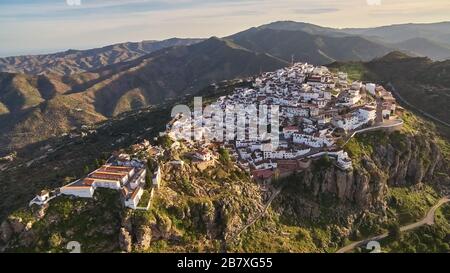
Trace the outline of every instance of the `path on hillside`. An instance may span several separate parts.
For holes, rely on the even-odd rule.
[[[432,115],[417,107],[410,103],[399,94],[396,90],[395,86],[390,82],[389,81],[388,85],[393,92],[398,98],[401,101],[408,106],[414,110],[431,119],[444,125],[448,127],[450,127],[450,124]]]
[[[435,214],[437,210],[443,205],[450,202],[450,195],[439,200],[437,204],[430,208],[430,209],[426,215],[423,219],[415,223],[404,226],[400,228],[401,232],[409,231],[420,227],[426,225],[430,225],[430,226],[435,224]],[[385,238],[389,236],[388,232],[383,234],[367,239],[352,243],[338,250],[336,253],[344,253],[349,252],[355,248],[359,246],[364,245],[371,241],[378,241]]]
[[[283,186],[278,187],[280,188],[275,189],[274,193],[271,196],[261,212],[257,215],[256,214],[255,218],[245,225],[232,239],[233,240],[237,239],[243,232],[253,225],[261,218],[265,215],[267,211],[276,197],[281,193]]]

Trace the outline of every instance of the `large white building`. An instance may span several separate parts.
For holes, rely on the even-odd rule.
[[[348,131],[354,130],[376,119],[376,110],[374,107],[366,106],[357,110],[346,115],[336,117],[333,121],[333,125],[336,127],[341,128]]]
[[[124,205],[132,209],[136,209],[139,202],[143,194],[144,190],[146,171],[145,167],[141,168],[137,168],[129,166],[119,166],[105,165],[91,173],[85,178],[76,181],[60,188],[60,194],[67,195],[83,198],[92,198],[96,189],[99,188],[104,188],[117,190],[121,190],[122,196],[124,199]],[[138,163],[131,163],[127,165],[134,165]]]

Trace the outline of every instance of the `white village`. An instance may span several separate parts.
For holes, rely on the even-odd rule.
[[[232,94],[220,97],[217,102],[210,106],[211,110],[201,118],[197,118],[200,113],[193,112],[194,119],[185,118],[180,114],[168,125],[169,135],[174,139],[182,139],[197,147],[202,134],[215,135],[214,128],[220,127],[226,132],[227,124],[236,122],[235,116],[222,115],[214,116],[232,105],[239,105],[245,109],[258,105],[279,106],[279,120],[280,130],[278,147],[268,151],[262,148],[266,140],[263,135],[248,140],[249,128],[245,128],[245,139],[224,140],[220,145],[229,149],[241,167],[250,173],[254,179],[269,181],[276,175],[287,176],[308,166],[309,159],[316,158],[326,155],[335,159],[336,165],[343,170],[352,170],[352,160],[341,146],[358,132],[390,128],[397,128],[403,124],[397,113],[403,110],[396,102],[395,97],[382,86],[372,83],[350,82],[347,74],[342,72],[332,73],[328,68],[304,63],[296,63],[289,67],[272,72],[263,73],[254,80],[252,88],[237,88]],[[245,111],[246,117],[250,122],[257,118]],[[200,140],[204,148],[208,147],[208,140]],[[194,130],[193,140],[190,133],[193,126]],[[269,112],[267,119],[271,120]],[[214,122],[204,122],[209,119]],[[204,150],[198,153],[205,154]]]

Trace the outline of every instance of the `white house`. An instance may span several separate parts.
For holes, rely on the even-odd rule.
[[[29,206],[31,206],[34,204],[41,206],[42,205],[47,204],[50,199],[50,194],[48,191],[44,190],[43,190],[38,194],[37,194],[35,198],[31,201],[30,200]]]
[[[255,168],[259,170],[268,169],[276,169],[277,167],[277,163],[275,162],[270,161],[268,162],[264,162],[257,165],[255,165]]]
[[[326,146],[327,147],[331,147],[334,143],[332,140],[325,137],[317,137],[309,135],[301,134],[293,134],[293,142],[297,144],[302,144],[306,145],[310,147],[319,148]]]
[[[353,167],[352,164],[351,158],[349,157],[348,153],[343,151],[339,151],[338,153],[337,151],[337,162],[338,166],[345,170],[351,169]]]
[[[285,139],[289,139],[293,137],[292,136],[293,134],[298,132],[299,131],[298,127],[294,126],[288,126],[283,128],[283,134],[285,138]]]
[[[376,94],[376,84],[371,83],[367,83],[365,86],[366,91],[373,96],[377,95]]]
[[[348,131],[353,130],[361,126],[362,124],[358,115],[356,112],[352,113],[334,118],[333,122],[332,122],[335,127],[344,129],[344,130]]]
[[[158,166],[153,175],[152,182],[154,187],[158,189],[160,187],[161,179],[161,170],[160,166]]]
[[[203,161],[209,161],[213,159],[213,155],[210,151],[205,149],[206,150],[197,151],[195,154],[195,156],[199,159]]]
[[[360,120],[367,123],[367,122],[372,121],[376,119],[376,110],[374,107],[366,106],[364,107],[363,107],[358,110],[358,114],[360,118]]]
[[[95,190],[93,186],[93,181],[88,179],[82,179],[60,188],[60,193],[66,195],[74,196],[82,198],[92,198]]]
[[[136,209],[138,206],[140,200],[144,192],[143,188],[141,187],[137,187],[130,195],[129,193],[124,202],[124,204],[125,206],[132,209]],[[122,193],[127,193],[128,191],[129,190],[123,189]]]

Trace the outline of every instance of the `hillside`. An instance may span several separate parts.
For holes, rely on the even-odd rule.
[[[258,27],[258,29],[267,29],[289,31],[301,31],[313,35],[342,38],[355,36],[363,38],[370,41],[375,44],[389,48],[404,51],[409,54],[413,54],[419,56],[425,56],[435,60],[446,60],[450,58],[450,23],[446,22],[431,24],[406,24],[363,29],[353,28],[355,29],[339,29],[320,26],[302,22],[284,21],[279,21]]]
[[[107,116],[131,110],[133,105],[144,105],[157,104],[167,99],[174,98],[188,94],[193,94],[211,83],[223,80],[250,76],[263,71],[275,70],[285,66],[286,62],[263,53],[255,53],[227,41],[216,38],[211,38],[203,42],[190,46],[173,48],[156,52],[138,60],[132,67],[124,69],[109,78],[103,79],[85,90],[86,97],[95,101],[95,107],[97,111]]]
[[[411,57],[405,54],[398,52],[394,52],[385,56],[366,63],[335,63],[330,66],[332,67],[347,71],[351,75],[356,75],[356,77],[366,81],[377,81],[392,84],[391,89],[414,107],[431,115],[447,123],[450,123],[450,117],[447,110],[450,103],[450,79],[448,71],[450,71],[450,61],[434,62],[428,58],[416,57]]]
[[[408,51],[416,55],[421,56],[427,56],[435,60],[445,60],[450,59],[450,44],[440,44],[436,42],[423,38],[411,38],[413,39],[406,40],[392,45],[392,47]]]
[[[261,28],[255,28],[227,37],[233,42],[251,50],[258,52],[264,52],[290,62],[293,56],[295,60],[318,64],[327,64],[336,61],[365,61],[382,56],[391,51],[389,48],[356,36],[338,37],[312,34],[303,31],[281,30],[265,27]],[[315,33],[324,33],[321,31],[309,31]]]
[[[362,238],[387,230],[392,223],[404,223],[421,217],[422,212],[427,210],[438,197],[442,188],[448,187],[448,145],[436,135],[434,126],[407,112],[404,117],[405,127],[400,131],[391,133],[381,132],[363,134],[351,141],[345,149],[354,157],[355,170],[344,172],[326,160],[314,161],[311,168],[295,176],[270,183],[268,187],[253,181],[226,156],[221,154],[214,164],[207,167],[190,160],[188,154],[193,151],[181,144],[180,148],[165,146],[166,154],[161,158],[163,185],[156,193],[149,211],[132,211],[121,208],[115,191],[98,191],[92,200],[75,199],[60,197],[41,209],[21,209],[20,200],[28,200],[37,189],[56,187],[82,174],[84,165],[93,170],[114,148],[129,152],[129,145],[141,137],[152,139],[164,126],[170,106],[163,109],[156,109],[134,114],[98,127],[96,135],[76,139],[41,144],[59,148],[27,167],[30,178],[26,192],[16,195],[10,187],[18,188],[24,166],[6,171],[2,183],[7,183],[9,191],[1,193],[9,199],[3,205],[8,207],[3,221],[0,230],[2,240],[0,244],[8,252],[66,252],[66,243],[75,240],[81,242],[83,252],[250,252],[332,252],[354,239]],[[218,87],[217,93],[231,89],[233,84]],[[186,163],[181,166],[170,164],[174,160],[181,160]],[[26,161],[30,154],[19,155],[19,162]],[[45,152],[37,148],[35,157]],[[159,123],[160,128],[145,129]],[[144,153],[138,156],[153,158]],[[124,141],[116,142],[124,134]],[[111,143],[117,143],[116,147],[111,147]]]
[[[92,124],[103,120],[106,118],[95,111],[92,105],[86,104],[75,96],[65,94],[71,88],[59,79],[61,78],[42,75],[36,76],[31,76],[22,74],[4,73],[0,73],[0,154],[9,150],[25,146],[29,144],[57,136],[74,128],[86,124]]]
[[[441,23],[421,24],[402,24],[386,26],[371,28],[356,28],[342,29],[342,32],[356,35],[360,35],[368,37],[378,37],[390,42],[396,43],[416,38],[423,38],[442,43],[446,44],[450,44],[450,22],[439,22]]]
[[[24,73],[37,75],[42,73],[47,74],[70,75],[87,71],[98,69],[105,66],[121,62],[132,60],[164,48],[175,46],[183,46],[193,44],[201,41],[201,39],[179,39],[176,38],[162,41],[144,41],[135,43],[131,42],[112,45],[94,49],[84,50],[70,50],[53,54],[39,55],[16,56],[14,57],[0,58],[0,72]]]
[[[6,114],[0,115],[0,151],[23,147],[31,143],[59,135],[74,127],[92,124],[128,111],[139,109],[151,105],[155,105],[171,99],[178,99],[188,94],[194,94],[211,83],[234,78],[251,76],[262,71],[270,71],[286,66],[286,62],[268,55],[252,52],[228,41],[212,38],[190,46],[172,48],[158,51],[132,61],[115,64],[96,70],[66,77],[51,75],[29,76],[19,74],[3,73],[0,79],[0,110]]]
[[[349,35],[342,32],[334,28],[324,27],[308,23],[291,21],[279,21],[260,26],[258,29],[267,29],[287,31],[300,31],[305,32],[312,35],[319,35],[337,37],[344,37]]]

